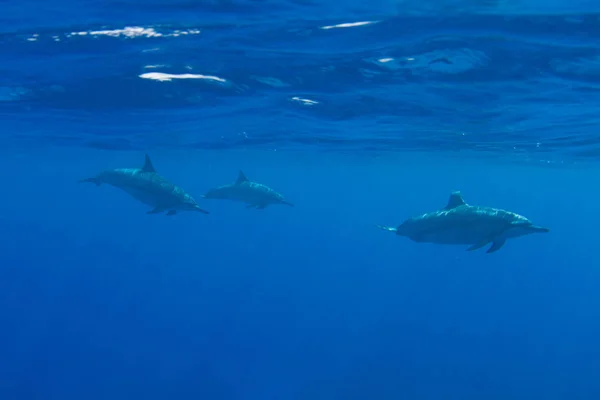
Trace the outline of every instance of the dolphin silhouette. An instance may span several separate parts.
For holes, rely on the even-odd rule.
[[[274,204],[283,204],[293,206],[293,204],[285,200],[283,196],[267,186],[259,183],[250,181],[241,170],[235,183],[225,185],[211,189],[205,193],[202,197],[208,199],[225,199],[233,201],[242,202],[247,204],[247,208],[263,209],[269,205]]]
[[[466,250],[472,251],[492,243],[486,253],[492,253],[499,250],[509,238],[514,238],[534,233],[549,232],[548,228],[535,225],[528,219],[516,213],[499,209],[488,207],[468,205],[463,199],[459,191],[452,193],[445,208],[408,219],[396,228],[378,225],[378,228],[395,233],[400,236],[407,237],[416,242],[422,242],[438,244],[472,245]]]
[[[124,168],[108,170],[102,172],[94,177],[83,179],[79,181],[93,183],[98,186],[104,183],[114,186],[124,191],[137,200],[154,208],[146,213],[153,214],[161,213],[166,211],[166,215],[174,215],[179,211],[195,211],[208,214],[209,212],[201,208],[193,198],[181,188],[177,186],[162,176],[158,174],[153,166],[149,156],[145,154],[145,162],[142,168]]]

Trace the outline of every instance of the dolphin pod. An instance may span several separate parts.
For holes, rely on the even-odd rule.
[[[170,216],[174,215],[179,211],[196,211],[206,214],[210,213],[198,205],[195,199],[181,188],[157,173],[147,153],[144,164],[141,168],[122,168],[102,171],[94,177],[82,179],[78,182],[94,183],[98,186],[105,183],[120,189],[127,193],[135,199],[153,208],[146,213],[153,214],[165,212]],[[238,178],[234,183],[222,186],[210,190],[201,198],[210,199],[223,199],[247,203],[247,208],[263,209],[272,204],[282,204],[293,206],[283,196],[266,185],[251,181],[240,171]]]
[[[491,243],[486,253],[492,253],[501,249],[508,239],[515,238],[535,233],[549,232],[548,228],[535,225],[525,217],[510,211],[490,207],[469,205],[464,200],[460,192],[456,191],[451,194],[445,207],[437,210],[409,218],[396,227],[376,225],[380,229],[391,232],[419,243],[425,243],[459,245],[469,245],[468,251],[477,250]],[[127,193],[135,199],[152,207],[146,214],[156,214],[166,212],[170,217],[181,211],[194,211],[209,215],[209,212],[201,208],[193,197],[181,188],[157,173],[147,153],[142,168],[122,168],[103,171],[93,177],[82,179],[78,182],[94,183],[98,186],[105,183],[120,189]],[[245,203],[247,208],[263,209],[270,205],[279,204],[294,206],[279,193],[267,186],[250,180],[240,171],[235,182],[210,189],[200,198],[207,199],[219,199]]]

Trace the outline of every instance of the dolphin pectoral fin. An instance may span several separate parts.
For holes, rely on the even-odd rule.
[[[178,210],[169,210],[166,214],[167,216],[171,216],[176,215],[177,211]]]
[[[481,248],[490,243],[490,240],[486,239],[486,240],[480,242],[473,245],[466,250],[468,251],[473,251]]]
[[[497,251],[505,244],[506,240],[507,239],[501,239],[494,241],[492,245],[486,252],[487,253],[492,253]]]
[[[374,225],[377,227],[383,230],[391,232],[397,233],[397,228],[385,226],[378,225]]]
[[[164,212],[166,209],[163,207],[162,207],[158,206],[160,207],[155,207],[155,208],[146,212],[148,214],[156,214]]]

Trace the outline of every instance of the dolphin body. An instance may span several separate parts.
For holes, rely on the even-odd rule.
[[[114,186],[124,191],[137,200],[154,208],[147,212],[147,214],[155,214],[165,212],[170,216],[175,215],[179,211],[195,211],[208,214],[209,212],[201,208],[194,199],[182,189],[157,173],[147,153],[145,156],[145,162],[142,168],[123,168],[103,171],[98,175],[94,177],[80,180],[79,182],[87,182],[94,183],[98,186],[104,183]]]
[[[404,236],[416,242],[440,244],[455,244],[472,245],[466,250],[471,251],[476,250],[490,243],[493,243],[485,253],[492,253],[499,250],[509,238],[514,238],[538,232],[549,232],[549,229],[535,225],[528,219],[515,213],[495,208],[468,205],[463,199],[459,191],[452,193],[445,208],[410,218],[396,228],[377,225],[381,229],[395,233],[400,236]]]
[[[267,186],[259,183],[250,181],[241,170],[235,183],[225,185],[211,189],[205,193],[202,197],[208,199],[225,199],[233,201],[242,202],[247,204],[247,208],[263,209],[269,205],[274,204],[283,204],[293,206],[293,204],[285,200],[283,196]]]

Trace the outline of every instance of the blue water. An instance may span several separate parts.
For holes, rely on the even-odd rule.
[[[234,0],[64,1],[0,1],[0,322],[0,400],[240,399],[245,400],[458,399],[600,399],[600,259],[597,254],[600,95],[600,5],[597,1],[339,0]],[[550,229],[550,233],[512,239],[497,253],[415,242],[376,229],[375,224],[395,226],[413,215],[442,208],[453,190],[461,190],[466,202],[513,210]],[[111,186],[80,185],[76,182],[106,169],[141,167],[147,152],[158,172],[189,191],[210,214],[147,215],[148,208]],[[296,207],[270,206],[263,210],[246,209],[244,204],[199,198],[207,189],[234,181],[239,171],[285,195]]]

